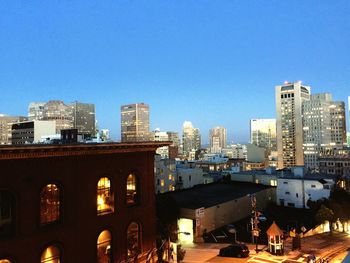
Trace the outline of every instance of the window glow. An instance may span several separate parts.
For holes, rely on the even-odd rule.
[[[60,250],[55,246],[51,246],[47,248],[46,248],[42,254],[41,257],[41,263],[60,263]]]
[[[98,181],[97,188],[97,214],[100,215],[111,213],[114,211],[114,205],[113,207],[114,200],[111,189],[111,185],[110,181],[107,177],[103,177]]]
[[[127,178],[126,187],[127,192],[126,195],[126,200],[128,205],[132,205],[137,203],[137,184],[136,175],[134,174],[129,174]]]
[[[52,223],[59,220],[60,216],[60,192],[58,187],[54,184],[47,184],[42,190],[40,196],[40,222],[42,225]]]
[[[101,232],[97,240],[97,262],[100,263],[107,263],[111,262],[112,256],[111,242],[112,238],[110,231],[106,230],[105,230]]]

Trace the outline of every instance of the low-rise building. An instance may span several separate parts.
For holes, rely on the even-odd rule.
[[[252,209],[250,196],[255,194],[257,203],[257,209],[261,211],[266,207],[268,203],[275,200],[275,188],[257,184],[232,182],[233,183],[216,183],[205,185],[197,186],[193,188],[177,192],[167,193],[175,199],[180,209],[180,218],[178,222],[179,233],[188,232],[191,236],[178,235],[180,243],[183,239],[193,241],[202,241],[203,233],[208,232],[226,225],[240,220],[251,215]]]
[[[196,167],[196,165],[194,162],[180,161],[176,163],[176,189],[185,189],[190,188],[196,185],[203,184],[204,182],[203,174],[203,169]]]
[[[173,159],[162,159],[161,155],[156,155],[155,158],[155,189],[156,193],[163,193],[176,190],[175,189],[176,183],[176,173],[177,175],[176,166],[176,161]]]
[[[13,123],[22,122],[27,120],[27,117],[21,116],[10,116],[2,114],[0,114],[0,144],[11,144],[12,140],[12,134],[11,130],[12,126]]]
[[[333,188],[336,182],[335,177],[325,175],[317,174],[311,174],[303,175],[299,176],[295,174],[287,173],[277,179],[277,204],[281,206],[286,206],[298,208],[309,208],[307,204],[308,200],[316,201],[324,198],[328,199]]]
[[[42,142],[43,138],[52,136],[56,134],[56,121],[52,120],[53,121],[39,120],[34,120],[32,121],[28,121],[16,123],[12,124],[12,144],[27,144],[38,143]]]

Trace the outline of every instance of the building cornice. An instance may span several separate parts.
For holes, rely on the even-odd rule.
[[[18,159],[39,158],[53,157],[72,156],[97,155],[108,154],[124,153],[141,152],[153,152],[159,147],[165,146],[169,146],[172,142],[136,142],[134,143],[106,143],[72,144],[50,145],[37,144],[16,146],[13,145],[9,146],[0,146],[0,160]]]

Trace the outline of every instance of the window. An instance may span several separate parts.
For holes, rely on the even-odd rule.
[[[141,253],[140,240],[140,229],[138,224],[134,222],[131,222],[127,230],[127,254],[129,258],[135,257],[136,256]]]
[[[49,224],[60,220],[60,191],[56,184],[49,184],[42,188],[40,195],[40,224],[43,225]]]
[[[288,195],[291,193],[287,191],[287,192],[284,193]]]
[[[106,230],[103,230],[98,237],[97,242],[97,262],[100,263],[108,263],[112,262],[112,254],[111,243],[112,237],[110,231]]]
[[[288,184],[288,182],[284,181],[283,184]]]
[[[61,254],[59,248],[56,246],[49,246],[49,247],[45,249],[41,255],[41,263],[59,263],[61,260]]]
[[[114,198],[112,193],[110,180],[106,177],[102,177],[98,182],[97,187],[97,214],[100,215],[108,214],[113,212],[114,210]]]
[[[0,191],[0,237],[4,236],[8,236],[12,234],[14,234],[15,228],[15,200],[13,196],[9,191],[1,190]]]
[[[11,261],[7,259],[0,259],[0,263],[11,263]]]
[[[316,188],[316,185],[311,185],[311,188]]]
[[[127,178],[126,188],[127,192],[126,197],[127,205],[132,205],[137,203],[137,182],[135,174],[129,174]],[[162,181],[161,179],[161,183],[162,185]]]
[[[189,181],[191,181],[191,175],[189,175]]]

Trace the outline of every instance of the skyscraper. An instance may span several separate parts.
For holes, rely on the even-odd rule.
[[[136,103],[138,104],[121,105],[121,141],[124,142],[147,141],[150,140],[149,123],[149,105],[142,103]]]
[[[222,149],[226,147],[227,141],[227,132],[226,128],[218,126],[211,129],[210,128],[209,135],[210,149],[211,153],[221,153]]]
[[[59,134],[62,129],[69,129],[73,128],[73,119],[72,112],[71,108],[62,101],[58,100],[52,100],[47,102],[44,106],[44,112],[42,120],[55,120],[56,122],[56,133]]]
[[[200,133],[198,128],[194,128],[191,122],[186,120],[183,124],[183,134],[182,138],[183,150],[183,154],[184,156],[188,156],[191,151],[195,151],[200,149],[201,145],[201,138]]]
[[[300,82],[291,83],[287,82],[283,85],[276,86],[275,90],[277,121],[276,120],[277,134],[278,164],[278,168],[292,167],[298,165],[304,165],[303,140],[302,102],[310,100],[310,87],[302,85]]]
[[[43,102],[33,102],[29,104],[28,109],[28,120],[42,120],[44,116],[44,105],[47,103]]]
[[[302,106],[303,112],[303,136],[304,140],[303,144],[304,148],[304,161],[305,167],[309,170],[318,172],[319,165],[318,160],[320,155],[325,153],[330,150],[331,146],[331,117],[330,110],[332,103],[332,98],[331,94],[327,93],[320,94],[312,94],[309,101],[304,101]]]
[[[70,104],[71,109],[73,118],[73,127],[78,130],[78,133],[92,137],[95,136],[96,132],[95,109],[95,105],[93,104],[77,102],[77,101]]]
[[[269,150],[270,151],[276,151],[277,149],[276,127],[276,119],[251,119],[250,122],[250,142],[255,145]]]
[[[346,145],[347,144],[346,131],[346,116],[345,103],[341,101],[335,101],[337,102],[333,102],[330,108],[331,120],[331,141],[338,147],[342,147]]]

